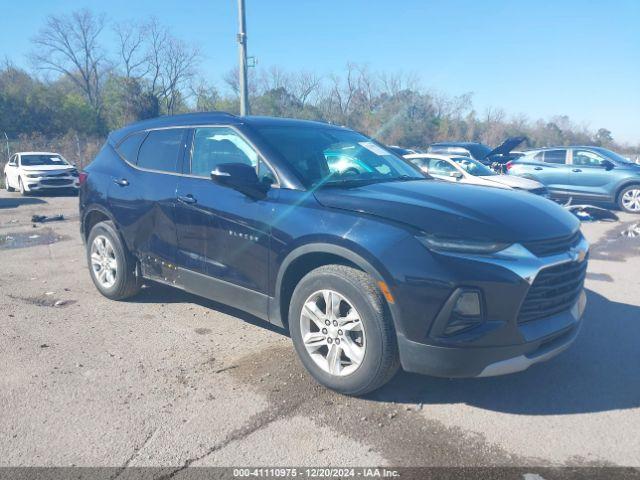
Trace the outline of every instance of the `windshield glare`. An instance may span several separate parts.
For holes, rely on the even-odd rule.
[[[452,157],[452,161],[453,160],[470,174],[474,176],[492,176],[497,174],[481,163],[473,159],[465,157]]]
[[[29,154],[31,155],[21,155],[21,166],[65,166],[69,165],[68,162],[58,155]]]
[[[266,142],[288,162],[307,188],[325,185],[334,185],[410,179],[425,179],[412,166],[370,139],[356,132],[345,129],[302,126],[264,126],[256,128]]]

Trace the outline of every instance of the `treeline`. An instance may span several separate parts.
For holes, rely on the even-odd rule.
[[[104,17],[83,9],[68,15],[50,16],[33,39],[32,71],[18,68],[7,60],[0,70],[0,132],[6,133],[14,150],[35,148],[57,150],[78,163],[90,160],[106,134],[111,130],[141,119],[192,111],[222,110],[234,113],[239,111],[237,70],[228,71],[217,81],[203,79],[198,68],[203,56],[198,48],[175,37],[169,29],[153,19],[145,23],[112,24]],[[480,141],[494,146],[511,135],[526,135],[529,147],[569,144],[597,144],[632,154],[640,152],[640,146],[617,145],[608,129],[602,128],[596,131],[577,125],[565,116],[533,121],[524,116],[509,117],[501,109],[474,110],[472,94],[452,96],[425,89],[415,76],[401,73],[374,72],[364,65],[349,63],[341,74],[323,75],[313,72],[292,72],[276,67],[250,70],[250,102],[252,114],[316,119],[355,128],[386,143],[412,147],[422,147],[434,141],[453,140]],[[110,32],[117,40],[111,52],[105,48],[104,38]]]

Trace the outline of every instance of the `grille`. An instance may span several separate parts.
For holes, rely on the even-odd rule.
[[[68,184],[72,183],[72,181],[68,179],[57,179],[53,178],[55,179],[47,179],[41,180],[40,184],[47,185],[61,185]]]
[[[520,310],[518,322],[523,323],[548,317],[570,309],[576,302],[583,287],[588,263],[586,259],[581,262],[571,262],[547,268],[540,271],[529,290]]]
[[[70,172],[65,172],[61,173],[51,174],[45,175],[50,178],[53,177],[68,177],[70,174]]]
[[[570,235],[558,238],[535,241],[525,242],[523,244],[528,250],[538,257],[542,257],[564,252],[568,251],[572,247],[578,244],[581,239],[581,234],[579,230]]]

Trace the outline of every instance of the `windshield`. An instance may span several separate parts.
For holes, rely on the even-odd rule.
[[[69,166],[68,162],[58,155],[34,154],[27,155],[21,155],[21,166]]]
[[[409,164],[370,139],[356,132],[345,129],[302,126],[261,126],[256,128],[267,143],[283,157],[291,166],[307,188],[325,185],[340,185],[361,184],[398,180],[422,180],[426,179]]]
[[[600,147],[592,147],[593,150],[601,154],[611,160],[618,163],[629,164],[633,164],[633,162],[610,150]]]
[[[451,157],[455,162],[470,174],[474,176],[492,176],[497,174],[481,163],[473,159],[466,157]]]

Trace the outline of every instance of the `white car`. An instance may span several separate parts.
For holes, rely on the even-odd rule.
[[[426,153],[428,154],[413,154],[405,155],[404,158],[411,162],[423,172],[434,178],[452,182],[515,190],[522,190],[548,197],[547,187],[536,181],[519,177],[498,174],[480,162],[466,156],[446,155]]]
[[[13,155],[5,166],[4,173],[5,188],[9,191],[19,190],[24,195],[31,192],[53,189],[79,189],[79,175],[77,169],[59,154],[50,152],[21,152]]]

